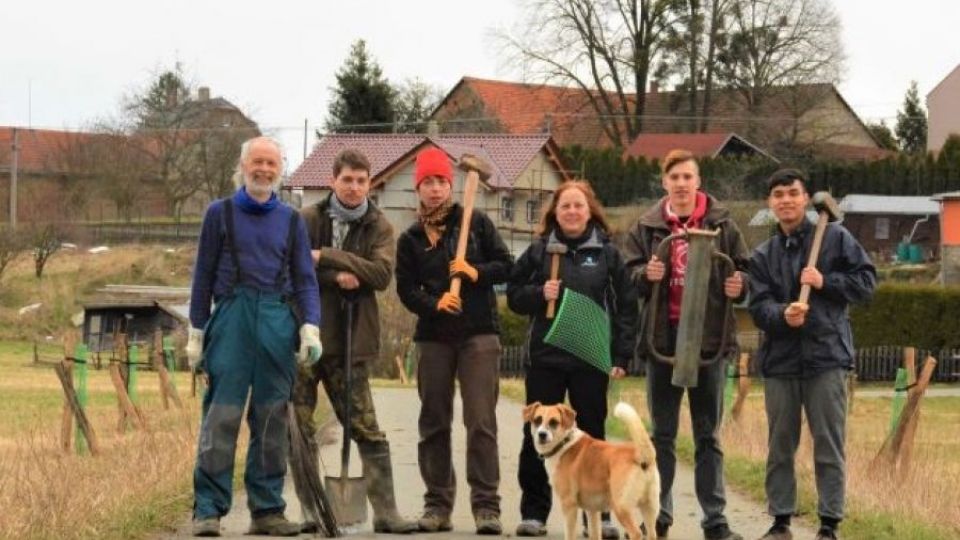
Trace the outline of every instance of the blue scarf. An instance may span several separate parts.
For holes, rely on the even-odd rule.
[[[261,203],[250,196],[247,192],[244,185],[233,196],[234,202],[242,211],[257,215],[262,215],[271,211],[277,207],[280,202],[275,192],[271,194],[270,198],[266,202]]]

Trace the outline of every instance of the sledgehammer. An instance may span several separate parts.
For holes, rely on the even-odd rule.
[[[815,193],[812,198],[813,206],[819,215],[806,267],[815,267],[817,263],[826,227],[828,222],[835,222],[842,218],[842,212],[835,200],[828,192],[821,191]],[[797,303],[807,305],[812,287],[808,284],[802,285]]]
[[[557,280],[559,276],[559,269],[560,257],[568,251],[566,244],[555,242],[549,242],[546,247],[546,252],[551,255],[551,259],[550,280]],[[547,307],[546,316],[547,319],[553,319],[555,314],[556,300],[550,300]]]

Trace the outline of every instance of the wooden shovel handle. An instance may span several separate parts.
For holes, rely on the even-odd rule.
[[[467,172],[464,184],[463,205],[463,212],[457,244],[455,257],[458,259],[465,259],[466,255],[475,197],[479,182],[479,174],[472,170]],[[460,297],[461,282],[461,278],[458,276],[451,278],[449,292],[455,296]]]
[[[554,252],[551,256],[551,261],[550,280],[553,281],[558,279],[559,271],[560,255]],[[547,319],[553,319],[555,315],[556,299],[548,301],[546,316]]]
[[[828,221],[828,215],[826,211],[821,211],[816,226],[815,232],[810,251],[806,267],[815,267],[817,263],[822,244],[823,238]],[[808,304],[811,291],[811,286],[807,284],[802,285],[798,300],[799,303]]]

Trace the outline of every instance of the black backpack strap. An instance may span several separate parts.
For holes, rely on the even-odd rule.
[[[293,281],[294,267],[292,263],[294,247],[298,228],[298,220],[299,216],[296,211],[291,210],[290,222],[288,228],[288,232],[284,260],[279,269],[275,281],[277,291],[282,293],[286,285],[287,269]]]
[[[235,281],[234,286],[242,284],[242,275],[235,239],[235,234],[233,210],[233,203],[232,198],[224,198],[223,208],[224,216],[224,223],[225,239],[235,270]]]

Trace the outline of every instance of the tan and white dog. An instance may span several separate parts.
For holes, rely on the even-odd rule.
[[[614,415],[626,424],[631,442],[613,443],[595,439],[577,428],[575,423],[576,411],[564,404],[546,406],[537,402],[524,407],[524,421],[529,422],[536,451],[545,461],[554,493],[559,501],[565,520],[565,540],[572,540],[576,537],[577,509],[582,508],[588,515],[589,540],[600,540],[600,512],[611,510],[631,538],[639,540],[643,536],[633,513],[639,507],[648,538],[656,540],[655,521],[659,511],[660,479],[656,463],[656,452],[637,412],[628,403],[620,402],[615,406]]]

